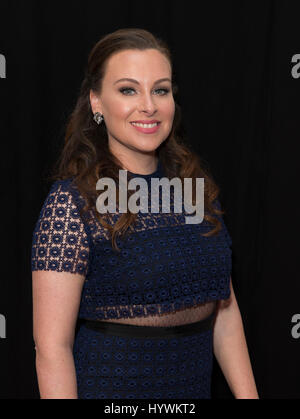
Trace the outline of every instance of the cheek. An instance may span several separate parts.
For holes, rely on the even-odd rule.
[[[166,102],[161,109],[161,112],[165,119],[170,121],[170,123],[172,122],[174,117],[175,111],[175,105],[174,100],[170,100],[167,104]]]
[[[108,116],[108,118],[112,121],[116,123],[119,122],[119,123],[125,120],[127,120],[132,112],[133,106],[127,101],[125,101],[121,99],[115,99],[108,101],[106,101],[106,109]]]

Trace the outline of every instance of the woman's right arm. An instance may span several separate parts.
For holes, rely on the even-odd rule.
[[[53,184],[41,210],[33,232],[31,264],[32,272],[33,320],[33,338],[35,343],[36,357],[36,368],[39,388],[41,398],[78,398],[77,390],[76,375],[73,353],[74,338],[83,285],[85,280],[89,265],[90,242],[86,227],[80,216],[77,206],[77,201],[68,181],[58,181]]]
[[[77,394],[76,374],[74,364],[73,351],[74,335],[84,277],[79,274],[72,274],[65,272],[41,271],[33,271],[32,275],[33,297],[33,335],[35,344],[36,356],[36,368],[41,399],[77,399]]]

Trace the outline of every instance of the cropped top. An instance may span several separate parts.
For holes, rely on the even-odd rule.
[[[123,321],[133,324],[163,326],[184,324],[198,321],[212,313],[218,300],[230,298],[231,254],[232,241],[225,224],[222,215],[217,215],[222,224],[222,228],[217,235],[206,237],[201,235],[214,227],[205,220],[198,224],[186,224],[184,210],[180,213],[172,212],[172,195],[170,213],[138,212],[136,222],[130,226],[130,232],[126,237],[119,236],[116,241],[119,252],[113,249],[110,235],[95,216],[96,207],[81,216],[79,210],[85,203],[72,177],[53,183],[42,207],[32,235],[31,264],[32,271],[39,270],[74,273],[83,275],[84,279],[78,315],[79,319]],[[151,192],[151,179],[164,177],[163,168],[159,160],[157,168],[152,174],[144,175],[127,172],[134,176],[145,179]],[[112,216],[114,222],[121,215],[117,213]],[[220,202],[216,199],[215,204],[220,209]]]

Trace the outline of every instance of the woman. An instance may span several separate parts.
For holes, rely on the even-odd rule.
[[[78,100],[67,127],[66,139],[52,187],[45,201],[33,233],[32,256],[34,338],[36,348],[36,365],[41,398],[210,398],[213,351],[236,398],[258,398],[250,363],[240,314],[231,283],[231,240],[223,220],[218,197],[218,188],[199,159],[183,141],[180,131],[180,110],[174,99],[176,89],[172,75],[171,55],[165,43],[144,29],[121,29],[102,38],[92,50]],[[183,213],[176,213],[171,209],[169,213],[162,213],[159,195],[159,213],[129,211],[103,214],[96,210],[97,181],[107,176],[118,184],[119,170],[125,170],[129,178],[142,178],[151,189],[151,178],[205,178],[204,199],[205,215],[202,223],[187,224]]]

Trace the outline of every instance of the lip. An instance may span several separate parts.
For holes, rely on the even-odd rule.
[[[152,134],[155,133],[159,130],[161,124],[160,121],[149,121],[145,122],[141,121],[132,121],[131,123],[132,127],[138,131],[142,133],[148,134]],[[146,128],[135,126],[132,123],[133,122],[146,124],[157,123],[157,125],[152,128]]]
[[[134,121],[131,121],[131,123],[138,123],[147,124],[160,123],[160,121],[156,120],[138,120]]]
[[[155,127],[151,128],[135,127],[137,126],[131,124],[132,127],[138,131],[143,133],[144,134],[154,134],[157,130],[158,132],[160,125],[160,121]],[[136,122],[142,124],[146,122]],[[152,122],[153,125],[156,122]],[[151,122],[147,122],[148,124]]]
[[[138,131],[143,133],[144,134],[153,134],[157,131],[158,131],[160,126],[160,122],[159,121],[154,121],[156,122],[138,122],[136,123],[145,124],[145,123],[150,124],[150,123],[155,124],[157,122],[159,123],[155,126],[156,127],[150,128],[136,127],[134,124],[133,126],[131,121],[131,126]]]

